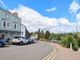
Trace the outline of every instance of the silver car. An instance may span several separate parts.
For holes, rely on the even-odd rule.
[[[30,37],[28,38],[29,41],[28,42],[29,44],[37,42],[36,41],[34,38]]]
[[[29,40],[23,37],[14,37],[11,42],[13,44],[23,45],[24,44],[28,44]]]

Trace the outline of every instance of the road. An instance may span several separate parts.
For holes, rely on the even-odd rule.
[[[47,43],[41,42],[37,42],[37,43],[29,45],[19,46],[13,46],[13,45],[8,47],[2,48],[0,48],[0,60],[41,60],[45,57],[53,50],[51,46],[52,45],[50,45]]]

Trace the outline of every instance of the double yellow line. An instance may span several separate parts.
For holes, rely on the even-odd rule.
[[[57,54],[57,48],[52,46],[53,48],[53,50],[49,55],[42,59],[43,60],[54,60],[54,59]]]

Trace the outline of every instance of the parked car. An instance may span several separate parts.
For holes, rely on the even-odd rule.
[[[30,37],[28,38],[29,41],[28,42],[29,44],[37,42],[36,41],[34,38]]]
[[[4,47],[6,43],[4,37],[4,35],[2,34],[0,34],[0,47]]]
[[[0,42],[0,47],[5,47],[6,44],[5,40],[1,39]]]
[[[28,44],[29,40],[23,37],[14,37],[11,41],[12,44],[18,44],[19,45]]]
[[[6,41],[8,44],[11,39],[10,38],[6,38]]]

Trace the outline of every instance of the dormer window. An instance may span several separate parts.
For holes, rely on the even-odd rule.
[[[6,20],[6,18],[2,18],[2,20]]]

